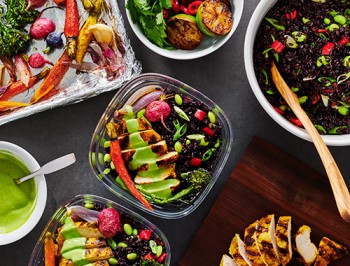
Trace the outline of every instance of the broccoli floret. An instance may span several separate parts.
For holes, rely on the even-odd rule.
[[[152,260],[142,260],[141,262],[141,266],[162,266],[163,264],[156,262],[158,261]]]
[[[4,24],[0,18],[0,56],[9,56],[9,57],[14,55],[25,51],[28,47],[31,39],[28,33],[24,32],[25,31],[18,30]],[[0,16],[2,16],[2,14],[0,11]]]
[[[5,0],[5,3],[7,7],[7,11],[5,15],[6,21],[11,27],[18,29],[24,29],[24,28],[27,24],[32,23],[36,20],[40,13],[40,12],[32,8],[27,9],[28,2],[25,0]]]
[[[198,168],[198,169],[192,171],[188,173],[187,177],[186,175],[186,180],[195,191],[198,191],[206,187],[210,181],[211,180],[211,176],[209,172],[206,170],[202,168]]]

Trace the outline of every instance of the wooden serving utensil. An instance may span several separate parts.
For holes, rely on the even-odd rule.
[[[289,106],[301,122],[308,133],[318,152],[327,173],[335,199],[338,210],[341,216],[346,222],[350,222],[350,196],[349,191],[341,173],[334,159],[329,150],[308,116],[300,105],[297,95],[290,90],[290,89],[279,72],[274,62],[272,62],[271,72],[273,81],[278,90]]]

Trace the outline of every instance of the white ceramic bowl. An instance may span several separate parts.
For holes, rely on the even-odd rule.
[[[199,46],[192,50],[182,50],[178,49],[174,50],[169,50],[159,47],[148,40],[142,31],[139,25],[132,22],[129,10],[126,9],[127,18],[132,29],[141,42],[154,52],[165,57],[173,59],[184,60],[194,59],[202,57],[207,55],[215,51],[227,42],[233,34],[237,28],[241,18],[243,12],[244,0],[230,0],[231,3],[233,3],[233,27],[231,31],[226,35],[222,37],[216,38],[204,36],[202,41]],[[125,0],[126,4],[127,0]]]
[[[261,23],[266,14],[269,10],[278,0],[261,0],[254,12],[251,18],[246,32],[244,48],[244,53],[245,67],[248,79],[251,87],[257,99],[266,112],[281,126],[288,131],[293,134],[305,140],[311,141],[309,136],[305,129],[296,126],[290,122],[285,118],[281,115],[276,112],[273,107],[266,98],[261,90],[259,85],[254,71],[253,56],[253,51],[255,39],[256,34]],[[323,135],[321,136],[324,141],[327,145],[334,146],[343,146],[350,145],[350,134],[345,135]]]
[[[36,225],[39,221],[42,215],[45,208],[47,197],[47,190],[46,181],[44,175],[39,175],[34,178],[36,186],[37,194],[36,202],[35,207],[33,211],[27,221],[21,226],[15,230],[5,234],[0,234],[0,246],[12,243],[22,238],[28,234]],[[12,153],[16,157],[22,160],[23,162],[31,172],[38,170],[41,167],[32,155],[22,148],[14,144],[4,141],[0,141],[0,149]]]

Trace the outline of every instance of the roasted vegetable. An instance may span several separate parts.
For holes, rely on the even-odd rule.
[[[35,21],[39,15],[39,11],[36,10],[31,8],[27,9],[28,4],[26,0],[5,0],[5,3],[7,7],[7,11],[5,15],[6,22],[12,27],[18,29],[23,30],[26,25]]]
[[[53,239],[51,233],[47,233],[45,236],[44,245],[44,254],[45,266],[55,266],[55,248]]]
[[[73,60],[69,57],[67,51],[65,50],[59,59],[52,68],[49,74],[45,79],[43,82],[36,91],[34,95],[29,102],[34,103],[38,102],[38,101],[52,90],[58,85],[69,68],[68,64],[65,63],[70,62]]]
[[[30,37],[28,33],[24,31],[16,29],[8,25],[5,25],[3,21],[0,18],[0,56],[5,57],[11,57],[15,55],[16,54],[24,52],[28,47],[30,42]],[[2,13],[0,8],[0,16],[2,17]]]
[[[86,20],[82,28],[80,29],[77,41],[76,57],[75,58],[76,62],[78,63],[82,62],[89,44],[92,38],[93,34],[93,32],[88,28],[97,23],[97,20],[101,13],[102,5],[102,4],[104,0],[97,0],[94,4],[94,8],[90,9],[88,18]]]
[[[185,178],[187,182],[189,182],[191,187],[196,191],[198,191],[206,187],[210,181],[211,180],[211,176],[209,173],[209,172],[202,168],[199,168],[189,173],[187,177]]]
[[[0,111],[6,111],[20,107],[30,106],[29,105],[28,103],[18,102],[2,101],[0,101]]]
[[[79,33],[79,16],[77,4],[76,0],[66,0],[66,13],[64,29],[64,33],[67,40],[66,46],[69,57],[73,59],[75,58],[76,54],[77,40]]]

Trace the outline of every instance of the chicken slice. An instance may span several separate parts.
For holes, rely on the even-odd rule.
[[[349,253],[347,247],[332,240],[326,237],[323,237],[320,242],[319,245],[318,250],[318,254],[316,258],[314,266],[325,266]]]
[[[278,248],[280,263],[281,261],[282,266],[286,265],[291,260],[293,252],[292,250],[292,246],[291,225],[291,216],[280,216],[277,222],[277,224],[275,233],[276,239],[276,243]]]
[[[225,254],[222,257],[220,264],[220,266],[240,266],[240,264],[237,264],[233,258]]]
[[[315,261],[318,251],[315,245],[311,242],[310,238],[311,228],[306,225],[302,225],[298,230],[295,236],[295,240],[296,248],[297,251],[300,255],[302,260],[305,265],[310,265]]]
[[[251,261],[252,265],[257,266],[263,266],[266,264],[261,256],[258,245],[257,246],[256,235],[256,228],[258,224],[258,220],[251,224],[245,229],[244,238],[245,249],[247,254],[247,258]]]
[[[275,234],[275,219],[273,213],[260,219],[257,225],[256,236],[257,244],[262,257],[265,263],[270,266],[277,266],[280,264],[279,261],[277,248]]]
[[[241,266],[245,266],[247,265],[252,266],[252,264],[248,258],[245,250],[244,243],[241,239],[239,235],[240,234],[234,234],[236,235],[232,238],[231,243],[229,248],[229,252],[232,257],[233,257],[237,264]]]

